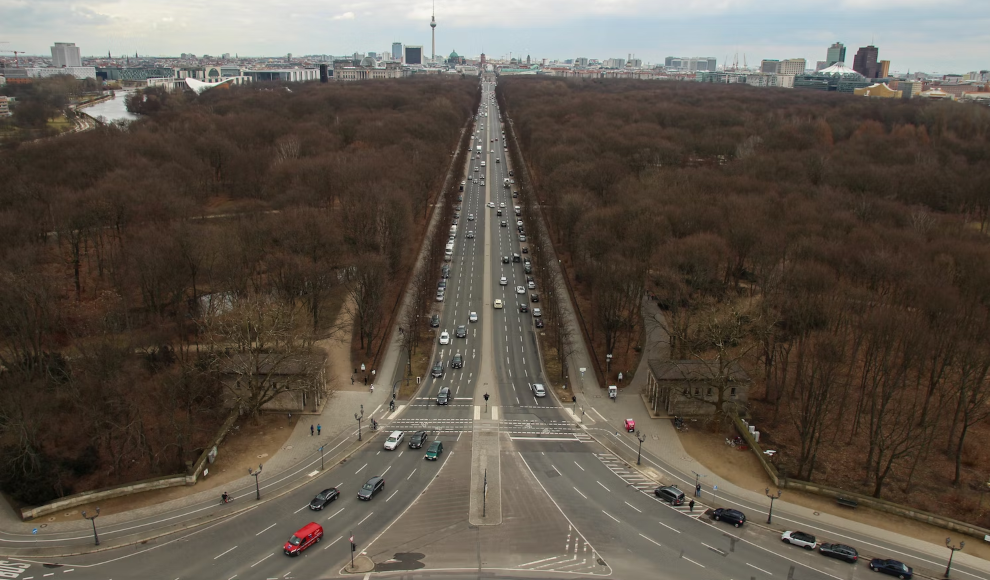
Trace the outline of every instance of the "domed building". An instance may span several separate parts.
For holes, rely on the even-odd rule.
[[[853,93],[856,89],[869,87],[872,83],[861,74],[845,66],[843,62],[839,62],[812,74],[803,74],[795,75],[793,88],[802,88],[826,91],[833,91],[849,93]]]
[[[448,58],[448,64],[455,65],[461,65],[466,64],[466,60],[463,56],[458,55],[456,51],[452,51]]]

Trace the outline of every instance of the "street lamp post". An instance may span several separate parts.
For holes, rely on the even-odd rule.
[[[606,356],[606,361],[607,365],[606,372],[606,380],[610,370],[610,364],[613,355],[609,352]]]
[[[321,453],[321,471],[325,470],[324,469],[324,447],[322,444],[319,449]]]
[[[962,550],[965,545],[965,541],[961,541],[958,547],[951,544],[951,538],[946,537],[946,546],[950,551],[950,557],[944,575],[945,578],[949,578],[951,567],[952,561],[955,551]]]
[[[775,496],[771,494],[769,488],[766,487],[765,494],[770,500],[770,508],[768,514],[767,524],[771,524],[772,519],[772,515],[773,501],[776,499],[780,498],[782,492],[779,488]]]
[[[637,465],[641,465],[641,455],[642,445],[646,438],[645,435],[637,431],[637,438],[639,442],[639,449],[637,459]]]
[[[364,414],[363,407],[363,403],[361,406],[361,410],[360,414],[356,413],[354,416],[358,423],[359,428],[358,435],[358,440],[360,441],[362,440],[361,423]]]
[[[256,472],[250,466],[248,469],[249,475],[254,476],[256,480],[256,500],[260,500],[260,490],[259,477],[262,471],[263,467],[260,463]]]
[[[93,528],[94,535],[95,545],[99,546],[100,544],[95,524],[95,519],[99,516],[100,512],[100,508],[96,506],[96,513],[92,517],[88,517],[85,510],[81,513],[83,518],[91,521]]]

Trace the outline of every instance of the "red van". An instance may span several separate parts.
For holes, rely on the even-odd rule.
[[[324,532],[323,528],[319,524],[311,522],[298,531],[285,543],[284,552],[287,555],[293,556],[297,555],[312,545],[318,542],[322,539]]]

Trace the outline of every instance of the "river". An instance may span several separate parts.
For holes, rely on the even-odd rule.
[[[125,121],[131,121],[137,119],[137,116],[128,112],[125,105],[127,97],[130,95],[130,91],[116,91],[114,98],[99,103],[92,106],[81,109],[82,112],[96,119],[102,116],[109,123],[120,120]]]

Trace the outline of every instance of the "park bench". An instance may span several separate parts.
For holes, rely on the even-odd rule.
[[[836,501],[839,505],[851,508],[856,508],[858,505],[858,501],[854,499],[843,497],[836,497]]]

